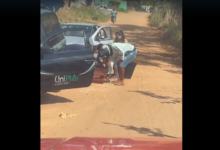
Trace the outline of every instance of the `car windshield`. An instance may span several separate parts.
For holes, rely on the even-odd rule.
[[[90,37],[91,36],[91,32],[92,28],[91,26],[77,25],[61,25],[63,29],[64,28],[73,28],[77,29],[78,28],[83,29],[81,28],[85,29],[84,32],[85,30],[86,37]]]
[[[64,35],[67,36],[73,36],[84,37],[84,31],[82,30],[78,30],[76,31],[68,31],[64,32]]]

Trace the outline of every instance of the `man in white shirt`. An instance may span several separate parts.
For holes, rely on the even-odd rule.
[[[118,66],[119,79],[118,80],[114,82],[114,84],[120,86],[124,85],[124,81],[125,69],[128,64],[135,58],[137,54],[137,50],[136,49],[132,44],[126,43],[114,43],[110,45],[110,47],[112,51],[113,55],[112,56],[114,59],[114,64],[115,62]]]

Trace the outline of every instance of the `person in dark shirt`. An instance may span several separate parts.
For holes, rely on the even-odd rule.
[[[108,68],[110,64],[110,59],[109,59],[111,54],[112,54],[110,51],[109,46],[104,44],[99,44],[97,48],[99,55],[97,55],[103,59],[103,65],[104,63],[107,69],[108,69]]]
[[[110,58],[112,54],[113,54],[110,46],[108,45],[103,44],[99,44],[97,48],[99,55],[98,54],[98,59],[101,57],[103,61],[102,63],[104,64],[106,69],[108,73],[107,78],[107,82],[109,82],[109,78],[111,74],[111,63]]]

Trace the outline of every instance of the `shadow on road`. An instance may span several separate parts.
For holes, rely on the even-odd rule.
[[[167,104],[173,104],[182,103],[182,99],[180,98],[176,98],[178,99],[174,99],[169,102],[162,102],[160,103]]]
[[[148,91],[141,91],[137,90],[135,91],[127,91],[129,92],[133,92],[148,96],[162,100],[166,100],[171,99],[171,101],[164,101],[160,103],[167,104],[173,104],[182,103],[182,98],[175,98],[168,96],[161,96]]]
[[[163,134],[161,130],[156,128],[155,131],[152,130],[148,128],[142,127],[127,126],[118,124],[114,124],[105,122],[101,122],[104,124],[109,125],[115,125],[121,127],[126,129],[124,130],[132,130],[137,132],[141,134],[147,134],[148,136],[159,137],[163,137],[174,138],[178,138],[176,137],[171,136],[164,134]]]
[[[59,96],[55,96],[48,93],[44,94],[46,95],[41,95],[41,105],[49,104],[58,103],[62,103],[75,102],[73,101]]]
[[[133,25],[121,24],[115,24],[113,28],[114,33],[113,34],[115,37],[115,32],[119,30],[125,31],[124,32],[125,36],[128,41],[132,44],[137,47],[138,52],[137,56],[134,61],[139,65],[148,65],[153,66],[160,67],[160,63],[158,62],[162,62],[170,64],[176,67],[182,66],[182,62],[178,60],[175,59],[178,58],[178,54],[172,51],[167,51],[167,53],[163,53],[159,52],[161,48],[161,45],[158,45],[162,43],[160,34],[156,29],[149,27],[145,27]],[[153,47],[155,49],[151,51],[157,51],[157,53],[150,52]]]
[[[128,92],[133,92],[137,93],[148,96],[155,98],[162,99],[168,99],[172,98],[168,96],[163,96],[157,95],[151,92],[145,91],[141,91],[138,90],[134,91],[130,91]]]
[[[180,74],[182,74],[182,70],[176,70],[178,71],[170,70],[163,70],[171,73]]]

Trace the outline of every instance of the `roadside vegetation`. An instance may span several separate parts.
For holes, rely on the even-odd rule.
[[[111,8],[115,7],[117,12],[122,12],[127,13],[129,11],[127,10],[122,8],[118,8],[119,4],[119,2],[117,2],[111,1],[110,3],[111,7],[109,8]]]
[[[142,5],[153,6],[154,6],[160,1],[158,0],[142,0]]]
[[[141,6],[141,5],[154,6],[158,3],[159,0],[142,0],[142,3],[140,3],[137,1],[129,1],[128,0],[127,5],[129,9],[130,10],[134,10],[139,11]]]
[[[110,19],[110,15],[105,15],[107,14],[100,13],[93,8],[89,7],[70,7],[72,8],[62,7],[64,8],[60,8],[57,12],[57,15],[59,19],[60,22],[62,23],[79,22],[83,22],[90,23],[98,21],[101,22],[105,22],[109,20]]]
[[[164,39],[168,41],[171,44],[175,46],[180,50],[182,51],[182,0],[170,1],[166,0],[158,2],[155,6],[155,8],[150,17],[150,22],[151,26],[157,27],[163,31],[164,31]]]

